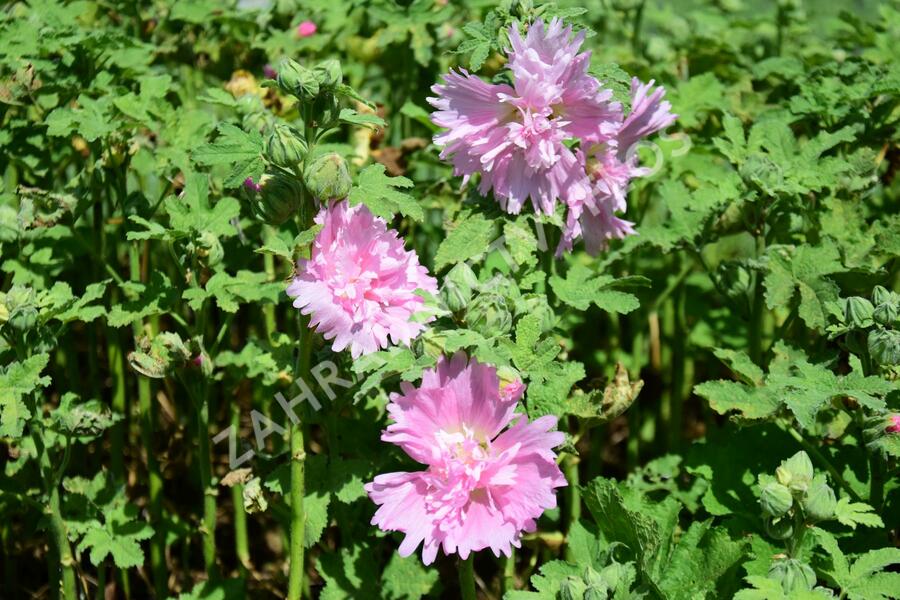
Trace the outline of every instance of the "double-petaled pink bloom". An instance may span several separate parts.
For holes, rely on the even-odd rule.
[[[386,531],[398,531],[406,534],[398,553],[408,557],[422,543],[424,564],[433,562],[439,549],[465,559],[470,553],[488,548],[496,555],[510,555],[512,546],[518,547],[522,531],[535,531],[537,518],[546,510],[556,506],[555,489],[566,485],[552,449],[564,442],[563,434],[555,430],[556,418],[548,415],[531,422],[514,410],[525,388],[518,382],[501,387],[495,368],[458,353],[448,360],[441,357],[435,370],[426,370],[419,388],[407,383],[401,384],[402,394],[393,394],[387,410],[393,421],[381,438],[402,448],[411,458],[427,467],[424,471],[384,473],[365,486],[370,497],[379,507],[371,522]]]
[[[293,305],[311,316],[310,327],[314,327],[329,340],[333,340],[333,351],[340,351],[348,347],[353,358],[388,347],[389,340],[395,344],[408,344],[425,329],[424,323],[413,320],[413,315],[424,309],[424,299],[415,292],[420,289],[435,295],[437,291],[436,281],[419,262],[416,253],[407,250],[395,231],[388,229],[384,220],[375,216],[362,204],[351,207],[345,199],[322,209],[314,221],[323,226],[314,240],[310,258],[298,261],[296,275],[287,289],[288,295],[294,298]]]
[[[516,25],[509,30],[511,47],[507,61],[514,85],[490,84],[463,70],[446,74],[443,84],[432,87],[437,96],[428,100],[436,109],[431,119],[446,131],[435,136],[435,143],[443,148],[441,156],[451,161],[457,174],[467,180],[476,173],[481,175],[479,190],[483,195],[491,191],[505,210],[516,215],[529,199],[537,212],[552,214],[559,199],[569,208],[558,252],[571,249],[574,240],[583,236],[592,254],[605,246],[608,239],[633,233],[632,225],[614,215],[625,210],[625,195],[630,179],[646,173],[638,167],[632,148],[640,139],[669,125],[674,120],[669,103],[662,100],[664,90],[632,81],[632,112],[624,116],[621,104],[613,100],[612,93],[589,74],[590,52],[579,52],[585,33],[575,34],[557,18],[546,25],[541,21],[532,23],[523,39]]]

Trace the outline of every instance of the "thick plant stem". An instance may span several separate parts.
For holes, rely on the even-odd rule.
[[[581,504],[579,470],[579,457],[574,455],[568,455],[563,462],[563,471],[568,484],[566,491],[565,520],[566,518],[565,529],[566,535],[570,531],[573,525],[578,522],[581,516]],[[568,545],[566,547],[566,557],[570,559],[570,549]]]
[[[250,558],[246,515],[243,504],[243,485],[237,484],[232,487],[232,498],[234,514],[235,551],[239,562],[239,567],[243,575],[250,567]],[[238,428],[240,423],[240,406],[236,402],[232,404],[232,414],[231,423],[233,427]]]
[[[51,490],[47,509],[50,514],[51,529],[58,556],[61,575],[60,598],[67,600],[76,600],[77,596],[74,566],[75,562],[71,552],[65,525],[60,510],[60,503],[58,486],[54,485],[53,489]]]
[[[298,418],[296,423],[292,421],[289,435],[290,439],[291,465],[290,507],[291,511],[289,580],[287,600],[300,600],[304,587],[305,513],[303,503],[305,492],[305,460],[306,456],[302,421]],[[308,383],[309,379],[312,344],[312,332],[309,327],[310,316],[300,314],[298,310],[298,352],[294,376]],[[308,198],[304,198],[301,208],[300,224],[303,231],[311,227],[312,207],[308,205]],[[306,248],[303,253],[309,253]]]
[[[459,572],[460,596],[463,600],[477,600],[475,583],[474,568],[474,553],[470,553],[467,559],[463,560],[461,559],[458,564]]]
[[[758,271],[754,276],[755,281],[749,333],[749,347],[750,357],[756,365],[763,365],[763,335],[766,307],[764,295],[763,277]],[[756,235],[756,260],[761,260],[766,251],[765,233],[761,232]]]
[[[516,589],[516,552],[515,548],[510,548],[510,555],[502,558],[503,573],[502,588],[503,593],[509,592]]]
[[[149,501],[149,508],[150,521],[154,528],[154,534],[150,541],[150,564],[154,591],[157,597],[162,598],[168,596],[167,583],[167,570],[165,562],[165,534],[162,524],[162,505],[163,483],[153,445],[153,437],[155,430],[155,414],[150,380],[140,375],[137,380],[138,390],[138,402],[141,423],[140,432],[145,454],[148,473]],[[129,248],[129,277],[132,282],[141,282],[140,249],[135,241]],[[136,338],[144,333],[143,320],[137,319],[132,324],[132,334]]]
[[[870,488],[868,502],[877,511],[881,510],[884,499],[885,470],[883,461],[879,455],[873,452],[869,455],[870,479]]]
[[[204,565],[208,575],[213,578],[217,575],[216,566],[215,532],[216,520],[216,491],[212,486],[211,462],[209,442],[209,406],[205,390],[206,384],[205,380],[203,384],[204,389],[198,400],[197,411],[198,443],[198,462],[200,474],[200,482],[204,497],[203,506],[203,523],[201,528],[203,544]]]
[[[55,554],[54,569],[51,580],[51,586],[57,578],[59,582],[59,598],[66,600],[76,600],[77,596],[75,573],[74,569],[75,563],[67,535],[67,529],[60,510],[59,483],[56,468],[43,441],[43,427],[35,423],[32,435],[37,450],[40,456],[40,465],[48,501],[45,511],[50,520],[50,531]],[[66,464],[65,458],[58,471],[60,478],[64,475]],[[39,408],[35,402],[33,414],[39,414]]]

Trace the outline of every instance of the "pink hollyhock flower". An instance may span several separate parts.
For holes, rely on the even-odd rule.
[[[463,560],[472,552],[490,548],[496,556],[510,555],[512,546],[519,547],[522,531],[535,531],[536,521],[545,510],[556,507],[555,489],[566,485],[552,449],[564,442],[564,434],[553,430],[557,419],[549,415],[530,422],[514,409],[525,388],[520,383],[507,385],[501,391],[496,369],[458,353],[448,360],[442,357],[434,370],[426,370],[420,388],[404,382],[400,394],[393,394],[387,408],[393,422],[382,435],[382,440],[396,444],[427,469],[416,472],[397,472],[380,475],[365,486],[370,498],[379,506],[371,522],[385,531],[400,531],[406,535],[399,549],[400,556],[409,556],[422,543],[424,564],[432,564],[440,547],[447,554],[458,553]]]
[[[437,96],[428,100],[437,109],[432,115],[433,123],[448,130],[435,136],[434,142],[443,148],[440,157],[451,160],[456,173],[467,181],[475,172],[481,175],[479,190],[483,195],[491,191],[505,210],[516,215],[529,198],[537,212],[552,213],[559,198],[568,204],[585,202],[591,195],[590,183],[575,154],[564,142],[573,138],[595,142],[604,141],[615,133],[621,120],[621,104],[612,101],[612,91],[602,89],[598,81],[587,73],[591,53],[578,53],[584,38],[583,32],[573,36],[571,27],[564,27],[558,18],[546,25],[540,20],[532,24],[523,39],[515,25],[510,30],[509,68],[513,76],[513,85],[487,83],[463,70],[445,75],[443,84],[432,87]]]
[[[312,316],[310,324],[328,340],[333,340],[332,349],[337,352],[349,347],[353,358],[388,347],[388,337],[395,344],[408,344],[424,330],[424,324],[410,319],[424,307],[424,299],[415,293],[418,288],[436,295],[437,283],[419,263],[417,255],[406,249],[395,231],[388,229],[384,220],[375,216],[362,204],[351,207],[345,199],[322,209],[314,221],[323,227],[314,240],[310,258],[298,261],[296,274],[287,289],[288,295],[294,298],[293,306]]]
[[[313,35],[317,32],[317,25],[313,22],[309,20],[305,20],[298,25],[296,30],[298,37],[304,38],[309,37]]]
[[[894,414],[889,417],[890,425],[886,428],[886,432],[891,433],[900,433],[900,414]]]
[[[572,242],[580,236],[584,237],[586,250],[593,256],[605,249],[610,239],[620,239],[635,233],[632,223],[616,216],[627,209],[627,191],[632,179],[649,174],[650,170],[638,165],[636,148],[642,139],[667,127],[676,119],[677,115],[671,114],[671,104],[663,99],[666,90],[661,86],[653,90],[654,80],[644,85],[636,77],[632,81],[632,108],[630,113],[623,119],[614,136],[606,142],[589,146],[586,151],[578,153],[579,160],[583,164],[592,186],[592,193],[589,199],[581,203],[575,202],[568,203],[567,221],[557,255],[572,248]]]

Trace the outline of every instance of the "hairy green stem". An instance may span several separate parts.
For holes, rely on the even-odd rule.
[[[580,458],[576,455],[568,455],[563,461],[563,469],[564,475],[568,483],[565,496],[566,503],[564,508],[565,522],[565,533],[570,532],[574,524],[578,522],[581,516],[581,500],[580,489],[579,466]],[[570,553],[570,549],[567,544],[566,549],[566,559],[571,558]]]
[[[470,553],[468,557],[464,560],[460,559],[458,564],[459,574],[460,596],[463,600],[477,600],[474,570],[474,553]]]
[[[151,380],[140,375],[137,379],[138,393],[138,403],[141,424],[140,433],[146,459],[148,474],[149,502],[148,509],[151,523],[154,528],[154,534],[150,541],[150,566],[154,590],[157,597],[162,598],[168,596],[167,581],[167,569],[165,561],[165,534],[162,524],[162,508],[163,482],[153,444],[153,435],[156,429],[155,408],[152,398]],[[132,282],[141,282],[140,247],[136,241],[129,246],[129,277]],[[144,327],[141,318],[132,322],[132,333],[135,339],[144,334]]]
[[[504,556],[501,560],[503,569],[502,590],[504,594],[516,589],[516,552],[515,548],[510,548],[510,554],[508,557]]]
[[[216,564],[215,530],[216,524],[216,491],[212,484],[212,473],[209,440],[209,405],[206,390],[206,381],[202,384],[204,389],[197,400],[198,456],[198,465],[200,477],[200,483],[203,494],[203,519],[201,528],[203,547],[204,566],[208,575],[213,578],[217,575]]]
[[[251,567],[247,525],[247,519],[243,504],[243,485],[237,484],[231,488],[234,517],[235,550],[239,563],[239,568],[243,575]],[[240,423],[240,405],[235,401],[232,405],[231,425],[237,429]]]

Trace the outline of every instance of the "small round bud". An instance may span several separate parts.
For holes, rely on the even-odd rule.
[[[807,564],[792,558],[775,560],[770,567],[768,574],[769,578],[780,582],[785,593],[790,594],[797,592],[810,590],[816,585],[816,576],[812,568]]]
[[[804,513],[811,522],[816,522],[833,519],[835,510],[837,504],[834,492],[831,487],[827,485],[824,476],[818,476],[814,480],[802,502]]]
[[[352,186],[352,182],[346,161],[338,153],[331,152],[318,157],[305,168],[304,175],[304,182],[308,191],[317,199],[323,202],[333,199],[342,199],[347,197]]]
[[[813,479],[814,473],[812,464],[807,454],[803,451],[800,451],[788,459],[782,462],[780,466],[776,469],[776,477],[779,483],[789,488],[795,495],[805,493]]]
[[[300,99],[310,99],[316,96],[320,92],[318,80],[313,70],[307,68],[291,59],[287,59],[281,63],[278,69],[277,82],[279,87],[283,92],[297,96]]]
[[[279,173],[271,175],[264,175],[260,181],[260,192],[253,195],[251,207],[254,214],[257,218],[273,226],[277,226],[282,224],[293,216],[299,211],[302,199],[302,186],[295,178]]]
[[[882,286],[878,285],[873,288],[872,297],[872,302],[877,306],[889,303],[895,303],[897,299],[895,294]]]
[[[860,297],[851,297],[846,299],[845,304],[845,321],[850,327],[863,328],[869,327],[873,324],[872,321],[874,306],[867,299]]]
[[[771,517],[780,517],[786,514],[791,508],[793,504],[793,497],[790,490],[782,484],[775,481],[772,481],[761,488],[760,503],[762,509],[765,514]]]
[[[32,329],[37,323],[38,312],[35,295],[33,288],[19,285],[15,285],[6,293],[5,305],[8,315],[6,320],[8,325],[19,332],[24,332]]]
[[[501,295],[494,293],[484,293],[477,296],[467,307],[465,319],[468,326],[472,329],[486,336],[492,336],[509,332],[512,325],[512,315],[506,299]]]
[[[342,83],[342,71],[340,62],[335,59],[327,59],[314,67],[314,71],[322,89],[332,90]]]
[[[764,527],[767,534],[774,539],[779,540],[783,540],[791,538],[794,532],[793,519],[788,516],[773,518],[764,518]]]
[[[303,38],[309,37],[313,35],[317,32],[317,26],[314,22],[309,20],[305,20],[298,25],[296,31],[298,37]]]
[[[330,91],[322,90],[313,101],[313,108],[312,113],[316,126],[320,128],[328,128],[333,126],[338,122],[340,114],[340,103],[335,94]]]
[[[900,317],[900,304],[891,302],[887,302],[878,305],[873,312],[873,318],[875,322],[884,326],[891,326],[897,324]]]
[[[292,168],[298,165],[303,159],[307,150],[307,145],[301,134],[292,128],[283,124],[277,124],[267,139],[267,157],[269,161],[278,166],[286,168]]]
[[[455,313],[464,310],[472,299],[474,290],[478,288],[478,279],[467,263],[461,262],[454,266],[446,276],[440,291],[440,296],[449,310]]]
[[[887,366],[900,364],[900,331],[888,329],[876,329],[869,332],[868,341],[868,347],[869,353],[873,360],[880,365]]]

